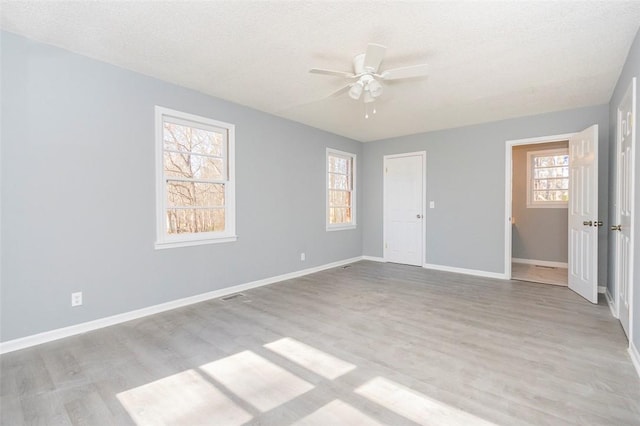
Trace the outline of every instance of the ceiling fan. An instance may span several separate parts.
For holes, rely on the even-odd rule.
[[[428,64],[422,64],[380,71],[380,66],[383,60],[386,49],[386,47],[379,44],[369,43],[366,52],[355,56],[353,59],[353,72],[338,71],[314,68],[309,71],[311,73],[342,77],[347,79],[354,80],[342,88],[335,92],[329,96],[338,96],[347,91],[352,99],[359,100],[362,96],[364,103],[370,103],[375,101],[382,93],[384,88],[382,82],[387,81],[427,76],[428,72]]]

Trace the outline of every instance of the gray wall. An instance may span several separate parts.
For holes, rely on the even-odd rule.
[[[640,78],[640,32],[638,32],[633,43],[619,79],[616,85],[609,105],[610,123],[609,131],[610,137],[610,156],[611,160],[610,177],[611,185],[609,189],[611,194],[615,194],[615,178],[617,171],[615,163],[617,108],[633,77]],[[640,121],[639,106],[637,103],[635,120],[636,126],[635,166],[636,172],[635,201],[634,224],[635,222],[634,239],[635,254],[633,259],[634,267],[634,289],[632,302],[634,315],[633,322],[632,340],[635,346],[640,349],[640,229],[640,186],[639,182],[640,170],[640,149],[638,145],[640,133],[637,126]],[[611,238],[610,278],[608,282],[608,289],[612,296],[616,298],[613,264],[614,238]],[[610,207],[610,215],[615,218],[613,202]],[[640,85],[640,80],[636,83]]]
[[[367,143],[364,152],[364,188],[363,245],[364,255],[382,257],[382,192],[383,182],[382,167],[384,155],[427,150],[427,200],[435,201],[436,208],[426,210],[427,239],[426,244],[426,263],[498,273],[504,273],[505,152],[507,140],[520,139],[576,132],[594,124],[599,124],[599,218],[607,223],[609,111],[608,104],[583,108],[419,134]],[[604,285],[607,275],[607,231],[602,227],[599,236],[599,282]]]
[[[568,208],[527,208],[527,152],[551,149],[568,148],[568,141],[539,144],[515,146],[512,152],[513,175],[512,184],[512,215],[515,222],[512,228],[512,258],[559,262],[568,263]]]
[[[2,200],[1,341],[5,341],[251,281],[362,255],[362,225],[357,230],[325,232],[325,148],[330,147],[355,153],[362,161],[361,143],[278,118],[65,51],[4,32],[1,36],[2,83]],[[160,105],[236,124],[237,242],[154,251],[155,230],[154,105]],[[70,308],[70,294],[74,291],[84,292],[84,306]],[[307,253],[307,262],[298,260],[301,250]]]

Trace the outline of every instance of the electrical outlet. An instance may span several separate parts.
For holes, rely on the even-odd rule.
[[[304,252],[300,254],[300,259],[301,261],[305,261],[306,260],[306,256]]]
[[[430,201],[430,205],[428,206],[432,209],[435,208],[435,201]]]
[[[83,303],[82,296],[82,292],[76,292],[71,294],[71,305],[72,307],[81,306]]]

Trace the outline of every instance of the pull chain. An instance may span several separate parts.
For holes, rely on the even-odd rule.
[[[369,118],[369,109],[368,104],[370,103],[364,103],[365,109],[365,113],[364,118],[367,119]],[[376,114],[377,112],[375,105],[373,107],[372,114]]]

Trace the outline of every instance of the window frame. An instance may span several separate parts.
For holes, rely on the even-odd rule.
[[[534,187],[533,183],[534,175],[534,158],[537,157],[559,155],[569,155],[568,147],[566,148],[560,148],[546,149],[527,152],[527,193],[526,208],[568,208],[568,201],[535,201],[533,195]],[[569,179],[569,175],[565,178]]]
[[[220,121],[159,106],[155,106],[155,110],[156,192],[156,234],[155,249],[161,249],[230,242],[237,240],[236,229],[235,182],[235,125]],[[165,176],[164,165],[164,125],[166,117],[172,123],[208,130],[226,131],[227,136],[226,145],[223,149],[226,160],[226,180],[222,180],[225,188],[225,230],[221,231],[170,235],[166,229],[166,211],[168,207],[167,182],[171,177]]]
[[[356,154],[351,153],[331,148],[326,148],[325,167],[325,195],[326,231],[335,231],[356,229],[357,227],[356,213],[357,195],[357,158]],[[329,156],[334,156],[351,159],[351,207],[351,220],[349,223],[331,224],[330,221],[330,202],[329,193],[330,189],[329,160]]]

